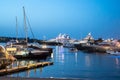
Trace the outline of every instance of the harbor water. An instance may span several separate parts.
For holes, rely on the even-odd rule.
[[[13,74],[6,76],[13,77],[19,77],[36,78],[59,78],[72,79],[76,79],[95,80],[120,80],[120,56],[111,55],[106,53],[90,53],[79,51],[75,52],[71,51],[67,48],[65,48],[61,46],[54,46],[54,51],[51,57],[46,59],[45,61],[49,61],[54,62],[54,64],[49,66],[44,67],[30,70]]]

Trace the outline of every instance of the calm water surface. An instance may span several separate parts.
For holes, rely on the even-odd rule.
[[[41,68],[39,68],[18,73],[10,75],[7,76],[21,77],[25,77],[40,78],[65,78],[80,79],[84,79],[91,80],[95,79],[100,80],[120,80],[120,56],[116,56],[108,54],[92,53],[87,53],[79,51],[77,52],[70,52],[70,50],[66,48],[60,47],[56,46],[58,47],[54,47],[53,59],[47,59],[54,62],[54,65],[48,66]]]

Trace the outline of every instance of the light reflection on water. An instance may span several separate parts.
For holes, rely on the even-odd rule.
[[[21,77],[27,77],[44,78],[51,78],[49,77],[58,78],[65,78],[82,79],[86,79],[108,80],[113,80],[120,79],[120,57],[118,56],[114,56],[109,54],[93,53],[85,53],[80,51],[78,52],[70,52],[69,49],[65,48],[64,48],[61,46],[56,46],[53,54],[53,58],[47,60],[54,61],[54,64],[50,66],[42,67],[44,68],[39,68],[18,73],[10,75],[8,76]]]
[[[86,66],[90,66],[90,57],[89,56],[85,56],[85,60]]]

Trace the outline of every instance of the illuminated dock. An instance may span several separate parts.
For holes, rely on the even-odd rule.
[[[18,65],[17,67],[13,67],[0,70],[0,76],[6,75],[19,72],[31,69],[42,67],[46,66],[53,65],[53,62],[38,62],[40,63],[29,64],[28,62],[28,64],[24,66],[20,66]]]

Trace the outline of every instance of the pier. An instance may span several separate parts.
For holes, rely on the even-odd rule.
[[[27,65],[23,66],[19,66],[19,65],[16,67],[7,68],[7,67],[4,69],[0,70],[0,76],[6,75],[19,72],[27,70],[36,68],[41,67],[52,65],[53,65],[53,62],[40,62],[38,63],[30,64],[28,63]]]

